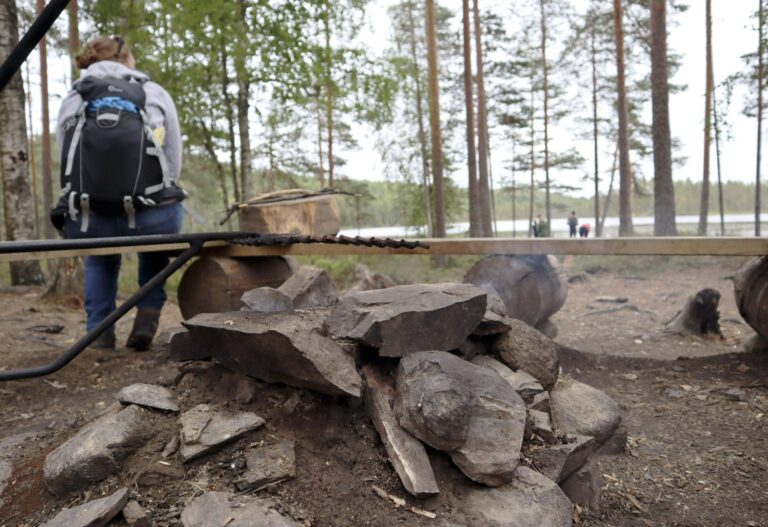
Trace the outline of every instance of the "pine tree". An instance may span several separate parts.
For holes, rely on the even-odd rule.
[[[616,51],[617,77],[617,100],[619,127],[619,136],[618,140],[619,150],[620,189],[619,210],[620,221],[619,234],[624,237],[633,234],[633,227],[631,206],[632,202],[632,178],[629,151],[629,141],[627,97],[624,55],[623,9],[622,0],[613,0],[614,8],[614,28]]]

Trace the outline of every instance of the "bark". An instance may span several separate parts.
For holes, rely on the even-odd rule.
[[[552,225],[549,162],[549,151],[548,147],[549,137],[548,133],[549,115],[548,111],[549,107],[549,85],[548,83],[549,69],[546,50],[547,52],[546,42],[547,38],[546,25],[545,0],[540,0],[540,11],[541,15],[540,19],[541,35],[542,68],[543,72],[543,103],[544,135],[544,158],[545,180],[545,206],[547,223],[551,231]]]
[[[633,234],[632,213],[631,209],[632,201],[632,179],[629,152],[628,111],[624,59],[624,41],[622,0],[613,0],[614,6],[614,34],[616,49],[617,75],[617,100],[619,123],[619,132],[618,136],[619,148],[619,169],[620,173],[619,206],[620,225],[619,230],[619,236],[629,236]]]
[[[241,18],[239,25],[244,34],[240,36],[241,40],[236,62],[236,70],[238,89],[237,101],[238,115],[238,127],[240,143],[240,183],[244,201],[254,195],[251,153],[250,126],[249,128],[250,88],[251,84],[246,59],[248,53],[246,36],[249,32],[247,21],[247,8],[245,0],[239,0]]]
[[[236,137],[234,127],[235,118],[233,109],[234,105],[229,90],[230,80],[228,66],[228,55],[226,51],[226,43],[223,39],[225,35],[222,35],[220,59],[222,96],[224,101],[225,116],[227,123],[227,134],[229,145],[230,168],[230,173],[233,189],[233,193],[235,202],[241,202],[241,195],[239,186],[237,166],[237,154]]]
[[[466,132],[469,187],[469,211],[470,237],[483,237],[483,227],[480,216],[480,206],[478,193],[477,156],[475,142],[475,129],[473,83],[471,50],[470,13],[469,0],[462,0],[463,14],[463,45],[465,101],[466,115]]]
[[[328,188],[334,188],[334,158],[333,149],[334,135],[333,106],[334,88],[331,69],[332,69],[331,44],[330,13],[327,12],[323,18],[325,42],[326,90],[326,109],[327,148],[328,166]]]
[[[757,118],[758,123],[757,136],[756,171],[755,204],[755,237],[761,236],[761,225],[760,221],[761,207],[761,158],[762,136],[763,106],[763,89],[764,83],[763,79],[764,69],[764,44],[763,40],[764,22],[764,13],[763,0],[758,0],[759,4],[758,19],[759,23],[758,66],[758,95]]]
[[[37,173],[34,138],[34,125],[32,109],[32,87],[29,72],[29,62],[26,63],[26,84],[27,106],[29,129],[29,139],[28,143],[29,153],[29,163],[32,197],[34,212],[34,228],[39,234],[40,230],[39,203],[39,197],[37,185]]]
[[[478,0],[474,0],[473,5],[477,70],[477,98],[478,110],[477,121],[479,174],[478,181],[478,204],[483,236],[488,237],[493,236],[491,203],[488,160],[489,156],[488,131],[488,123],[484,82],[484,67],[482,37],[482,29],[479,11]]]
[[[710,172],[711,128],[713,85],[712,29],[711,0],[706,0],[706,76],[705,99],[704,140],[703,169],[698,234],[704,237],[707,233],[707,229],[709,206],[710,184]]]
[[[409,1],[408,6],[411,57],[413,64],[413,73],[415,88],[415,99],[418,124],[418,135],[422,164],[422,175],[423,195],[428,236],[432,237],[434,233],[430,186],[430,174],[429,159],[424,121],[423,100],[423,96],[421,82],[421,73],[418,66],[418,59],[416,47],[416,35],[413,11],[413,3]]]
[[[203,120],[199,119],[198,121],[203,137],[204,146],[210,158],[215,163],[216,171],[219,182],[223,200],[224,210],[227,210],[230,204],[228,196],[228,192],[226,184],[226,174],[224,168],[217,158],[216,151],[211,132]]]
[[[596,227],[596,237],[601,237],[604,232],[604,225],[609,209],[615,181],[616,167],[618,159],[618,145],[614,152],[610,181],[609,182],[609,186],[604,204],[603,214],[599,222]]]
[[[651,32],[651,80],[652,102],[652,129],[654,168],[654,234],[658,236],[676,236],[674,188],[672,180],[671,134],[670,129],[666,16],[666,0],[650,0],[651,14],[650,18]]]
[[[318,88],[316,103],[317,127],[318,161],[319,162],[318,169],[318,177],[320,190],[321,189],[325,188],[325,180],[324,163],[325,161],[323,149],[322,111],[320,101],[320,92]],[[270,191],[272,190],[270,186]]]
[[[4,123],[0,128],[0,173],[3,183],[3,196],[5,232],[7,240],[27,240],[32,238],[34,233],[33,214],[29,184],[28,153],[28,142],[25,119],[24,93],[21,75],[17,72],[6,87],[0,94],[0,114]],[[0,0],[0,56],[7,57],[18,42],[18,17],[15,0]],[[39,262],[30,259],[30,261],[10,263],[11,284],[16,285],[40,284],[44,282]]]
[[[435,194],[435,237],[442,238],[446,237],[445,210],[443,180],[443,165],[442,142],[440,123],[439,88],[438,79],[438,64],[436,31],[435,8],[434,0],[426,0],[426,24],[428,67],[431,139],[432,143],[432,157],[433,179]]]
[[[593,118],[594,169],[594,205],[595,227],[595,237],[600,237],[601,233],[600,224],[600,205],[599,182],[599,132],[598,109],[597,59],[596,42],[596,29],[594,20],[591,25],[590,44],[590,53],[592,76],[592,96]]]
[[[42,176],[43,188],[44,210],[50,210],[53,203],[53,187],[50,134],[49,100],[48,93],[47,48],[47,40],[44,35],[39,44],[41,88],[42,124],[41,130],[42,142],[41,157],[42,155]],[[47,220],[44,224],[44,231],[46,238],[51,239],[55,238],[55,233],[54,226]],[[44,4],[43,0],[37,0],[37,11],[39,15],[44,8]]]
[[[79,71],[75,63],[75,58],[79,52],[80,46],[79,21],[79,11],[78,0],[70,0],[68,7],[69,11],[69,23],[68,34],[71,72],[72,83],[79,77]]]

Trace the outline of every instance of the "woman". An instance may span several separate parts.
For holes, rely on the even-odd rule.
[[[184,195],[177,185],[181,169],[182,153],[180,128],[175,105],[167,91],[136,69],[135,59],[122,37],[99,37],[89,42],[75,60],[82,74],[62,103],[57,120],[57,141],[62,152],[62,196],[58,215],[52,210],[52,219],[68,238],[130,236],[179,233],[183,222],[182,200]],[[124,169],[130,154],[108,142],[110,133],[120,133],[116,123],[137,124],[141,141],[138,156],[139,172],[150,170],[162,171],[163,189],[150,200],[141,195],[125,196],[124,210],[107,210],[89,202],[87,191],[78,187],[77,200],[70,183],[77,180],[83,186],[83,175],[71,175],[71,170],[83,170],[84,158],[86,164],[101,155],[102,168],[95,171],[92,166],[88,176],[104,187]],[[87,257],[85,263],[85,307],[89,332],[106,318],[115,308],[121,257],[117,255]],[[157,330],[160,313],[166,299],[163,283],[140,301],[133,329],[125,345],[139,351],[148,350]],[[168,264],[169,256],[164,253],[139,253],[139,284],[143,285]],[[102,349],[115,349],[116,342],[114,327],[101,335],[91,346]],[[110,97],[90,98],[94,87],[100,83],[108,88]],[[100,136],[104,141],[100,147],[103,151],[90,155],[84,146],[98,141]],[[122,90],[138,94],[140,105],[120,97]],[[67,155],[77,161],[70,161],[65,171]],[[130,188],[137,189],[140,176],[136,175],[136,185]],[[128,117],[131,112],[135,113],[131,122]]]

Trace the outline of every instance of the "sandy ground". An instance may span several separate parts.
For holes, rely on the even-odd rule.
[[[560,332],[557,341],[563,345],[563,371],[608,392],[621,404],[630,439],[627,455],[604,458],[599,462],[605,479],[601,514],[580,514],[577,524],[609,526],[768,526],[768,464],[765,459],[768,443],[762,431],[768,408],[768,359],[765,355],[741,353],[741,341],[753,332],[741,322],[734,304],[731,279],[739,262],[703,261],[662,271],[653,270],[591,274],[586,282],[570,285],[567,303],[554,318]],[[362,411],[303,392],[298,398],[290,388],[261,386],[262,397],[252,408],[272,423],[266,433],[298,440],[299,478],[280,487],[271,497],[288,513],[302,516],[312,525],[440,525],[391,508],[369,492],[372,481],[402,496],[402,492]],[[0,497],[0,525],[31,525],[65,505],[86,500],[87,494],[62,502],[46,494],[40,483],[41,465],[46,453],[112,403],[115,391],[131,382],[166,380],[176,374],[177,366],[156,361],[151,353],[139,354],[122,349],[110,354],[87,351],[58,373],[45,378],[0,384],[0,440],[24,432],[36,433],[36,442],[18,447],[19,464],[9,486]],[[83,332],[84,315],[78,311],[39,302],[36,290],[0,290],[0,369],[27,366],[49,361]],[[689,296],[705,286],[720,290],[724,340],[667,335],[662,328]],[[225,453],[193,467],[185,479],[204,479],[213,487],[231,477]],[[217,390],[201,378],[195,386],[186,386],[183,405],[194,405]],[[432,454],[439,480],[450,486],[459,476],[441,454]],[[160,510],[172,510],[178,503],[156,490],[146,492]],[[178,307],[168,305],[161,324],[166,327],[179,323]],[[179,501],[195,490],[183,481],[173,488]],[[438,501],[428,504],[438,511],[450,511],[456,504]],[[132,321],[130,316],[118,326],[118,335],[124,340]],[[627,298],[623,304],[599,301],[604,296]],[[744,392],[738,401],[724,392],[735,388]],[[112,479],[105,482],[105,489],[125,482]],[[59,334],[47,333],[55,325],[65,326]],[[296,413],[286,412],[286,405],[293,407]]]

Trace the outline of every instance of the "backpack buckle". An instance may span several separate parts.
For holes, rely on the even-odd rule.
[[[136,210],[131,196],[124,196],[123,201],[124,209],[128,218],[128,229],[136,229],[135,214]]]

